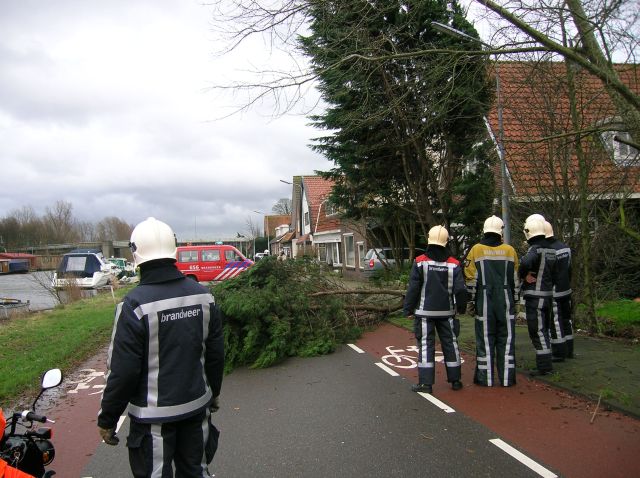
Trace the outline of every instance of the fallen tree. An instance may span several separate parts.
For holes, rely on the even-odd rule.
[[[389,314],[401,309],[404,291],[363,286],[350,288],[325,265],[308,259],[279,261],[274,258],[268,258],[260,261],[236,278],[213,286],[212,291],[226,318],[224,328],[226,365],[227,373],[239,366],[247,365],[253,368],[264,368],[291,356],[312,356],[326,354],[334,351],[337,345],[356,339],[367,328],[376,324]]]

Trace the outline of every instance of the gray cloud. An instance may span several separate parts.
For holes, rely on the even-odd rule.
[[[0,217],[28,205],[41,214],[58,200],[70,201],[79,220],[96,222],[107,216],[116,216],[134,224],[150,215],[168,221],[182,238],[226,238],[247,230],[247,220],[262,225],[262,216],[253,211],[268,213],[279,198],[290,195],[290,187],[278,181],[330,167],[329,163],[306,147],[318,132],[307,126],[305,116],[285,116],[272,121],[268,102],[255,111],[216,121],[238,105],[237,99],[207,90],[207,86],[233,76],[234,68],[261,61],[265,55],[254,49],[255,59],[240,55],[233,58],[212,56],[217,47],[211,40],[209,24],[210,7],[184,0],[112,1],[64,0],[46,2],[31,0],[4,0],[0,5],[0,121],[0,164],[12,177],[0,190]]]

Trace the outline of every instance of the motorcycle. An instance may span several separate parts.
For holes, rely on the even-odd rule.
[[[34,422],[47,423],[56,423],[44,416],[35,413],[35,405],[45,390],[56,387],[62,382],[62,373],[60,369],[53,369],[46,372],[42,377],[40,394],[34,400],[31,410],[26,410],[22,412],[14,412],[7,422],[0,408],[0,424],[7,423],[0,427],[0,478],[21,477],[49,478],[56,474],[53,470],[45,471],[45,467],[51,463],[55,456],[55,450],[51,440],[53,433],[51,428],[41,428],[33,429]],[[22,427],[19,431],[18,426]]]

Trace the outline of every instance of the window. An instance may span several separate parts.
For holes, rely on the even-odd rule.
[[[344,235],[345,258],[345,262],[346,266],[351,267],[355,267],[355,254],[354,235]]]
[[[339,211],[338,212],[338,207],[330,202],[327,202],[326,205],[326,216],[328,216],[337,215]]]
[[[556,237],[563,237],[565,238],[577,235],[580,231],[582,222],[580,218],[574,218],[571,220],[570,218],[569,222],[564,222],[561,226],[562,236],[558,236],[556,233]],[[596,218],[590,217],[588,220],[587,225],[588,231],[593,234],[598,226],[598,222]]]
[[[326,243],[326,260],[328,264],[332,265],[337,265],[341,264],[341,258],[340,254],[341,250],[340,243]]]
[[[194,250],[190,251],[188,250],[186,251],[180,251],[179,254],[178,261],[181,262],[198,262],[198,252]]]
[[[225,258],[227,262],[231,262],[236,260],[236,255],[235,251],[231,250],[226,250],[225,253]]]
[[[327,251],[326,244],[324,243],[319,243],[318,246],[318,260],[322,262],[327,262]]]
[[[219,261],[220,259],[220,254],[219,250],[206,250],[202,252],[202,261],[205,262],[210,262]]]
[[[304,223],[305,225],[309,225],[309,212],[305,212],[304,215]]]
[[[357,245],[358,254],[359,266],[360,269],[363,269],[365,265],[366,261],[365,253],[364,244],[363,242],[358,242]]]
[[[613,158],[614,162],[621,166],[630,166],[637,158],[639,151],[625,143],[617,140],[617,139],[628,142],[632,142],[632,138],[628,132],[621,130],[613,130],[611,131],[605,131],[601,133],[601,138],[605,148]],[[609,120],[603,124],[612,128],[618,127],[623,128],[623,126],[614,120]]]

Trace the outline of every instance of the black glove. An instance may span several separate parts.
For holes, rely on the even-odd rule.
[[[100,435],[105,443],[113,446],[118,445],[119,439],[116,435],[115,428],[110,428],[108,429],[99,427],[99,431]]]
[[[209,407],[210,412],[213,413],[217,412],[219,409],[219,396],[215,396],[217,397],[214,397],[212,402]]]

